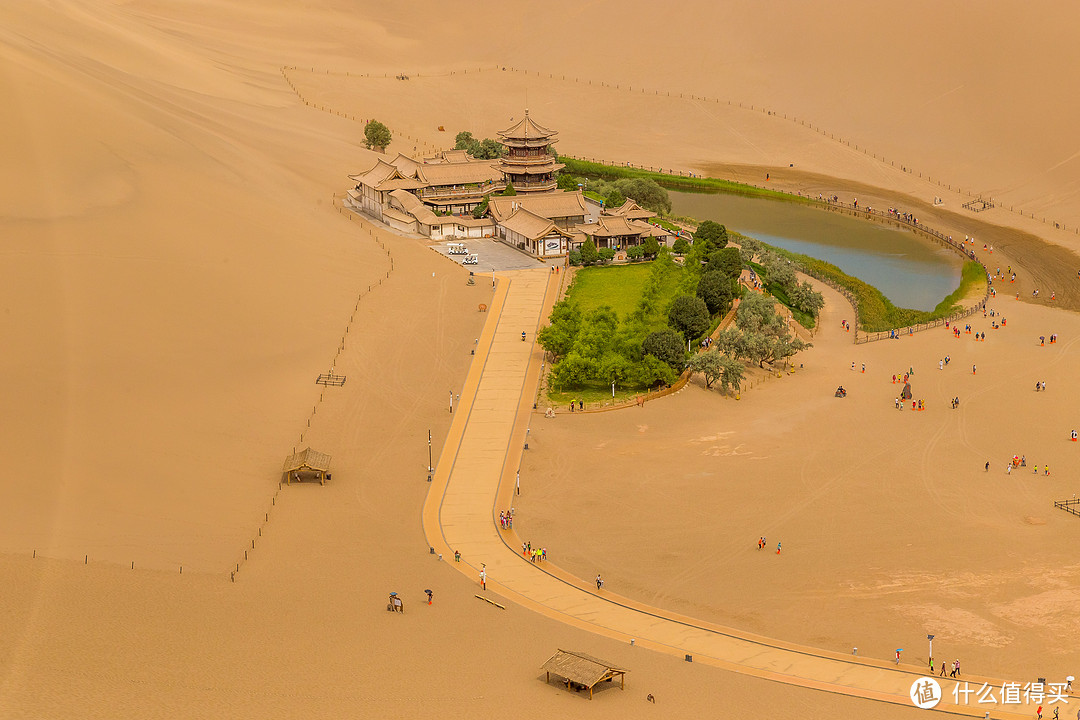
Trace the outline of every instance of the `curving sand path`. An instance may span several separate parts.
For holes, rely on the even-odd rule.
[[[693,661],[793,685],[911,707],[909,691],[914,680],[924,674],[921,668],[847,656],[746,633],[656,608],[601,590],[549,563],[534,565],[518,552],[522,542],[514,532],[499,530],[494,514],[513,505],[515,477],[532,417],[540,418],[531,409],[542,367],[542,350],[533,342],[535,331],[556,296],[560,277],[541,269],[503,273],[424,507],[423,526],[430,545],[460,571],[477,580],[482,565],[486,567],[489,590],[537,612],[589,631],[674,655],[693,655]],[[942,679],[943,700],[936,709],[969,716],[983,716],[987,709],[994,709],[993,717],[1030,716],[1035,707],[1011,705],[1019,714],[1013,715],[987,705],[951,703],[954,681]],[[967,675],[964,679],[976,690],[985,682],[1000,689],[1002,681]],[[453,562],[454,550],[462,553],[459,565]],[[523,328],[528,332],[528,343],[520,341]]]

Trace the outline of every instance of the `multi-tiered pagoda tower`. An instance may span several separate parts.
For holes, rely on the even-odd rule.
[[[508,152],[500,161],[497,166],[505,175],[516,191],[526,193],[551,191],[556,189],[555,173],[566,166],[556,162],[555,157],[549,153],[550,146],[557,142],[557,132],[547,129],[532,121],[526,109],[524,118],[512,127],[498,132],[501,143],[507,147]]]

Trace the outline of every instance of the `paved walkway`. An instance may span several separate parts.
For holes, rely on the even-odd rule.
[[[453,565],[454,550],[461,552],[462,562],[454,566],[477,582],[481,565],[486,565],[489,592],[579,628],[677,656],[693,654],[693,660],[737,672],[804,687],[909,706],[911,684],[924,674],[921,668],[849,656],[762,637],[690,618],[596,589],[594,583],[574,577],[549,562],[538,566],[522,558],[520,540],[515,533],[498,529],[497,511],[511,506],[515,479],[530,422],[542,366],[542,350],[534,343],[536,329],[553,302],[561,277],[543,269],[502,273],[465,386],[424,507],[423,522],[429,543]],[[936,709],[981,718],[988,709],[994,718],[1034,717],[1034,706],[1008,705],[1005,713],[997,706],[977,703],[974,694],[967,705],[953,705],[953,680],[940,679],[944,697]],[[996,687],[999,699],[1001,681],[968,675],[965,679],[977,691],[984,681]],[[1075,713],[1075,701],[1061,708],[1065,718]],[[522,329],[527,333],[527,343],[521,340]]]

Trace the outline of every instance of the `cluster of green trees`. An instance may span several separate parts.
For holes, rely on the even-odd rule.
[[[824,305],[823,295],[815,290],[808,281],[799,282],[796,275],[796,264],[791,260],[771,251],[765,251],[761,264],[766,274],[766,288],[785,305],[815,319]]]
[[[384,152],[391,142],[392,138],[392,133],[386,125],[373,119],[365,125],[364,134],[364,141],[366,149],[374,149],[380,152]]]
[[[708,220],[700,224],[692,242],[682,248],[685,259],[681,268],[666,248],[656,247],[656,258],[637,307],[623,319],[609,305],[584,313],[567,301],[558,303],[550,316],[551,324],[540,332],[539,342],[554,358],[549,384],[558,391],[614,382],[624,386],[644,387],[672,383],[685,367],[704,375],[707,388],[718,383],[723,393],[740,390],[746,363],[755,363],[762,367],[782,361],[811,346],[792,334],[784,318],[777,313],[773,297],[757,293],[743,293],[737,281],[745,264],[758,258],[770,284],[797,297],[807,312],[816,315],[824,302],[808,283],[798,283],[791,263],[750,238],[740,238],[741,247],[728,247],[729,233],[723,225]],[[721,331],[710,349],[691,358],[689,350],[729,310],[738,296],[743,295],[734,326]],[[582,262],[600,262],[609,255],[588,243],[582,247]],[[671,287],[672,273],[679,273],[675,294],[662,296],[661,287]]]
[[[736,325],[720,332],[714,345],[716,350],[734,358],[756,363],[762,368],[766,362],[774,364],[790,357],[811,345],[792,335],[785,319],[776,312],[773,298],[759,293],[748,293],[743,298],[736,313]]]
[[[654,264],[643,286],[641,296],[634,310],[620,318],[614,309],[606,305],[584,313],[567,299],[556,304],[550,317],[550,324],[539,332],[538,341],[554,357],[549,383],[554,390],[576,389],[592,385],[605,385],[614,382],[622,386],[647,387],[660,383],[673,383],[686,364],[685,342],[680,334],[664,327],[663,288],[669,284],[672,276],[683,272],[665,253]]]
[[[586,187],[589,191],[603,198],[605,207],[612,208],[619,207],[629,198],[634,200],[641,206],[658,214],[669,214],[671,210],[671,201],[668,192],[653,180],[642,178],[627,178],[615,180],[591,179],[576,176],[563,172],[557,176],[558,188],[571,191],[578,189],[579,184]]]
[[[681,267],[674,262],[671,253],[657,244],[656,256],[637,307],[623,319],[608,305],[583,313],[567,301],[560,302],[552,312],[550,325],[539,332],[539,342],[554,358],[550,381],[553,390],[562,390],[615,382],[624,386],[644,387],[672,383],[687,366],[689,350],[714,324],[715,317],[728,313],[737,294],[737,279],[742,267],[738,249],[719,247],[720,239],[715,242],[704,240],[696,243],[691,258]],[[675,292],[665,294],[663,289],[675,285]]]
[[[455,136],[455,149],[464,150],[470,155],[477,159],[497,159],[506,154],[506,148],[496,140],[487,137],[482,140],[475,139],[470,131],[462,131]]]

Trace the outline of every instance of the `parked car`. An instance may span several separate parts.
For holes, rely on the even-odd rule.
[[[478,265],[478,254],[473,254],[466,257],[463,261],[463,265]]]

